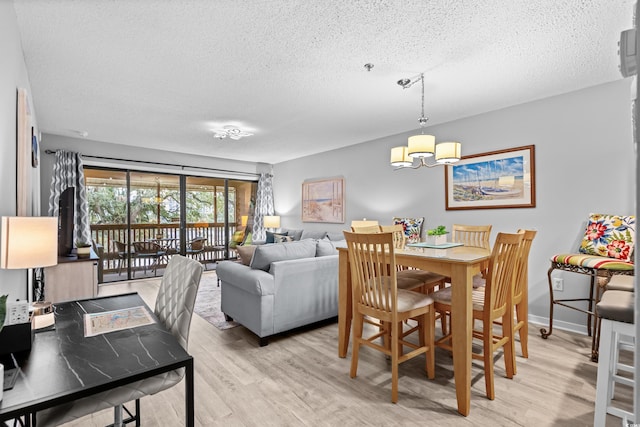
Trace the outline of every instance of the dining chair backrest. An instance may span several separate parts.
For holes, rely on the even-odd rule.
[[[510,306],[514,283],[514,274],[521,249],[522,233],[511,234],[507,233],[498,233],[489,262],[484,299],[484,306],[485,316],[492,320],[503,316],[507,311]]]
[[[351,228],[352,232],[359,233],[369,233],[367,234],[374,233],[379,233],[380,231],[379,226],[377,225],[369,225],[365,226],[351,226]]]
[[[406,238],[403,225],[401,224],[396,224],[392,225],[379,225],[379,232],[391,232],[393,236],[394,242],[394,247],[397,249],[404,249],[406,242]]]
[[[207,239],[205,238],[200,237],[194,239],[190,241],[189,246],[192,251],[200,251],[204,250],[204,247]]]
[[[465,246],[478,247],[486,249],[490,249],[490,237],[492,225],[475,225],[453,224],[452,227],[452,242],[461,243]]]
[[[113,242],[116,248],[116,251],[121,255],[125,254],[127,250],[126,244],[123,242],[114,240]]]
[[[352,295],[354,303],[358,305],[366,312],[379,319],[394,319],[397,315],[397,281],[394,250],[394,245],[392,233],[355,233],[344,231],[345,239],[347,244],[352,280]]]
[[[516,269],[514,273],[515,277],[515,281],[513,294],[514,304],[518,303],[522,300],[528,285],[528,260],[533,240],[538,232],[534,230],[518,230],[518,233],[523,234],[522,242],[518,260],[516,265]]]
[[[174,255],[170,259],[161,281],[156,300],[154,312],[159,319],[184,348],[187,349],[190,325],[197,293],[202,273],[204,268],[200,262],[180,255]]]

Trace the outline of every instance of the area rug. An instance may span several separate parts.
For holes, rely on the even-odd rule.
[[[233,328],[240,324],[233,321],[226,321],[221,310],[221,289],[218,285],[215,271],[203,272],[195,304],[194,312],[205,320],[221,330]]]

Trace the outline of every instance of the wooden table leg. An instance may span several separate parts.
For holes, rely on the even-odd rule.
[[[338,317],[339,338],[338,347],[338,356],[342,358],[346,357],[348,349],[351,326],[352,314],[351,289],[351,280],[348,259],[348,251],[340,249],[339,252],[339,259],[338,300],[339,298]]]
[[[458,412],[465,416],[469,416],[470,408],[471,369],[472,333],[473,322],[471,293],[472,287],[472,270],[464,265],[452,265],[452,309],[451,318],[454,376],[458,408]]]

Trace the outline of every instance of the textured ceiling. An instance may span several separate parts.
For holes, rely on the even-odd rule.
[[[404,90],[395,81],[425,72],[425,113],[431,125],[620,79],[616,46],[621,31],[632,27],[633,0],[446,0],[424,1],[377,0],[267,0],[249,1],[227,0],[14,0],[40,131],[47,133],[78,137],[78,132],[88,132],[88,139],[217,157],[275,163],[415,129],[420,112],[420,86]],[[212,131],[230,123],[255,134],[239,141],[214,139]],[[366,72],[364,63],[374,63],[372,71]]]

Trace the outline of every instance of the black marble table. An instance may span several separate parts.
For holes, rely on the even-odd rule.
[[[40,410],[84,397],[179,368],[185,368],[185,408],[186,426],[194,426],[193,358],[180,345],[173,335],[159,321],[149,325],[88,337],[84,336],[83,314],[94,313],[146,305],[137,293],[55,304],[55,330],[36,333],[30,354],[20,364],[19,377],[13,389],[5,391],[0,406],[0,422],[23,416],[29,421],[30,415]]]

